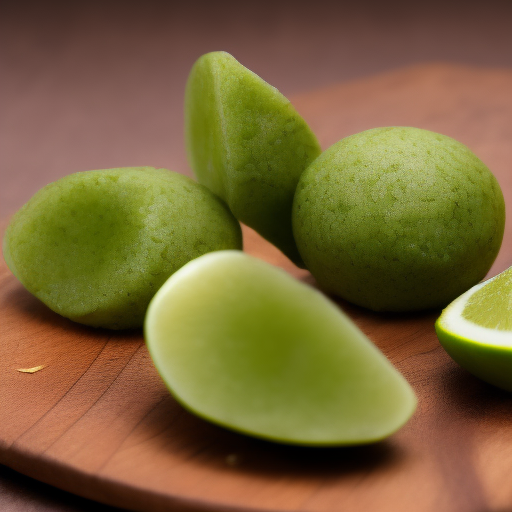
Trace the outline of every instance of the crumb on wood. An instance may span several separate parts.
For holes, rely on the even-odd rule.
[[[32,374],[37,372],[41,370],[46,366],[44,365],[40,365],[38,366],[27,368],[18,368],[17,371],[21,373],[25,373]]]

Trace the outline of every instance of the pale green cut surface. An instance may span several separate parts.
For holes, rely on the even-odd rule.
[[[295,189],[301,173],[320,153],[320,147],[313,133],[288,100],[280,92],[242,65],[226,52],[213,52],[204,55],[197,60],[190,73],[185,92],[185,133],[189,161],[199,181],[225,200],[236,218],[254,229],[276,246],[298,265],[303,265],[293,238],[291,222],[291,210]]]
[[[416,398],[408,383],[353,322],[322,294],[267,263],[237,251],[221,251],[203,256],[184,266],[167,281],[151,301],[145,321],[145,337],[149,351],[157,369],[172,393],[185,407],[203,418],[240,432],[279,442],[308,445],[347,445],[374,442],[390,435],[406,423],[416,407]]]
[[[468,300],[463,310],[462,315],[464,318],[480,326],[501,331],[510,331],[512,334],[512,267],[494,278],[472,295]]]
[[[149,300],[169,276],[190,260],[210,251],[226,249],[242,249],[241,227],[223,202],[205,187],[184,176],[167,169],[141,168],[124,168],[82,172],[69,175],[43,188],[14,215],[6,231],[3,243],[3,255],[10,269],[26,288],[54,311],[67,318],[87,325],[116,329],[141,327]]]
[[[304,262],[322,288],[360,306],[379,311],[410,311],[443,307],[484,278],[499,252],[505,228],[505,203],[498,181],[484,164],[466,146],[447,136],[413,127],[388,127],[368,130],[342,139],[325,151],[302,174],[295,194],[292,216],[295,239]]]

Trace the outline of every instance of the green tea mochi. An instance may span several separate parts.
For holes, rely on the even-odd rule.
[[[169,276],[189,261],[207,252],[225,249],[240,249],[242,244],[240,225],[221,201],[207,189],[186,177],[168,170],[145,167],[101,170],[75,173],[48,185],[41,190],[13,216],[4,238],[3,247],[4,258],[13,273],[27,289],[54,311],[77,322],[93,326],[117,329],[141,326],[150,299]]]
[[[158,371],[174,396],[190,411],[208,420],[237,431],[279,442],[306,445],[350,445],[374,442],[390,435],[406,423],[416,407],[416,397],[407,382],[349,318],[321,293],[267,263],[237,251],[221,251],[203,256],[189,263],[169,278],[152,300],[148,309],[144,329],[147,346]]]
[[[199,181],[225,200],[233,213],[238,219],[254,229],[285,253],[295,264],[302,265],[293,237],[291,223],[291,208],[295,189],[300,175],[312,160],[320,154],[320,147],[313,133],[291,104],[280,92],[235,60],[230,54],[223,52],[213,52],[202,56],[196,61],[190,73],[185,93],[185,131],[189,161]]]
[[[293,209],[293,228],[298,247],[307,267],[324,289],[354,303],[374,310],[393,311],[419,310],[444,306],[484,277],[498,254],[504,232],[505,204],[498,182],[485,165],[465,146],[449,137],[421,129],[406,127],[375,128],[347,137],[327,149],[302,175],[295,195]]]

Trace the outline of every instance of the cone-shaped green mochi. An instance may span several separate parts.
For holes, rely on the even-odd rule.
[[[83,324],[114,329],[141,327],[149,300],[170,275],[192,259],[210,251],[241,248],[241,232],[239,224],[222,201],[203,186],[182,175],[165,170],[146,167],[89,171],[72,174],[43,188],[13,216],[4,238],[3,249],[5,259],[10,269],[26,288],[55,312]]]
[[[499,184],[487,167],[464,145],[446,136],[425,130],[407,127],[390,127],[372,129],[347,137],[327,149],[302,175],[297,188],[293,208],[293,228],[298,247],[307,267],[324,289],[354,303],[374,310],[395,311],[419,310],[444,306],[484,277],[497,256],[503,238],[505,219],[505,203]]]
[[[238,219],[257,231],[298,265],[303,265],[293,238],[291,223],[291,208],[296,185],[301,174],[311,161],[320,154],[320,147],[313,133],[291,104],[280,92],[243,66],[226,52],[211,52],[199,58],[191,70],[186,89],[185,100],[185,126],[187,150],[190,163],[199,181],[225,200],[233,213]]]
[[[269,264],[240,252],[222,251],[203,256],[184,266],[165,283],[150,303],[144,326],[147,345],[157,369],[174,396],[187,408],[201,417],[237,431],[279,442],[307,445],[349,445],[373,442],[388,436],[404,425],[415,409],[416,399],[410,386],[385,357],[338,307],[319,292]]]

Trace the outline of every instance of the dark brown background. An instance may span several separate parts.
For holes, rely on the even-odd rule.
[[[163,166],[190,175],[183,147],[183,120],[182,97],[188,71],[196,58],[207,51],[226,50],[288,96],[294,94],[420,62],[443,61],[498,68],[512,68],[512,1],[500,0],[453,2],[436,0],[419,4],[412,2],[271,2],[266,0],[247,4],[240,2],[86,2],[78,7],[71,3],[3,2],[0,14],[1,67],[0,72],[0,215],[3,219],[22,205],[33,193],[47,183],[72,172],[91,169],[139,165]],[[55,490],[0,466],[0,510],[8,512],[114,510]],[[0,413],[0,421],[8,421]]]

